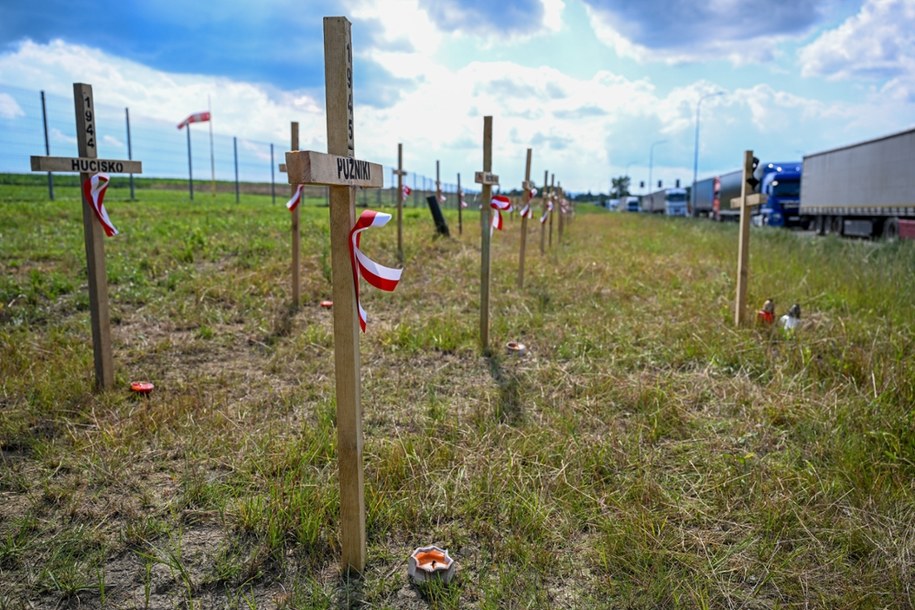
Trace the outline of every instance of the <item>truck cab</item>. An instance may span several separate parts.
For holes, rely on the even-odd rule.
[[[620,209],[624,211],[631,212],[640,212],[639,202],[639,198],[635,196],[625,196],[620,201]]]
[[[769,163],[762,165],[757,171],[760,181],[760,191],[766,198],[759,211],[761,224],[770,226],[781,227],[801,226],[804,222],[799,212],[802,163],[798,161],[782,163]]]
[[[687,216],[687,202],[688,198],[686,189],[682,188],[670,188],[666,190],[665,203],[665,215],[670,216]]]

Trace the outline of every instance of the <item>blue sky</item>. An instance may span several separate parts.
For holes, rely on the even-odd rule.
[[[526,147],[533,147],[533,178],[538,184],[547,169],[571,191],[607,191],[611,175],[630,174],[636,184],[646,178],[653,143],[653,177],[670,186],[674,180],[692,181],[697,101],[709,94],[701,104],[700,178],[739,167],[743,149],[753,149],[760,158],[783,160],[909,128],[915,121],[915,0],[708,0],[701,4],[685,0],[433,0],[324,1],[280,0],[204,2],[113,0],[4,2],[0,10],[0,84],[70,96],[73,81],[93,83],[97,102],[131,107],[131,113],[178,123],[188,113],[204,109],[210,95],[216,132],[265,141],[286,142],[289,120],[301,122],[303,148],[325,149],[322,16],[344,14],[353,21],[357,156],[389,165],[396,161],[396,144],[403,141],[406,169],[434,176],[436,159],[441,159],[443,179],[452,182],[457,171],[467,180],[481,165],[482,116],[494,115],[494,170],[508,187],[521,183]],[[0,94],[0,121],[16,119],[15,99]]]

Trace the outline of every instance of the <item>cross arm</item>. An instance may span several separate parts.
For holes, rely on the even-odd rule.
[[[762,205],[766,199],[765,195],[761,193],[754,193],[746,197],[746,207],[752,207]],[[743,201],[743,197],[739,197],[730,199],[730,208],[740,208]]]
[[[285,153],[287,170],[287,176],[289,184],[312,184],[334,186],[345,186],[369,188],[383,188],[383,165],[348,157],[309,151],[290,151]]]
[[[142,161],[114,160],[79,157],[72,158],[66,157],[31,156],[31,171],[73,172],[94,173],[102,172],[120,174],[142,174]]]

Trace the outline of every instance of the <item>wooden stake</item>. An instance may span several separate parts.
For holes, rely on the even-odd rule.
[[[440,178],[440,164],[439,160],[436,160],[436,200],[439,205],[442,206],[442,192]]]
[[[753,162],[754,158],[752,150],[746,150],[744,156],[743,173],[741,185],[741,196],[731,200],[731,207],[740,207],[740,222],[738,252],[737,281],[734,318],[735,326],[740,326],[746,318],[746,308],[748,273],[750,229],[750,218],[752,207],[763,203],[761,194],[750,195],[748,180],[753,174]]]
[[[404,259],[403,250],[402,225],[404,193],[403,192],[403,176],[407,173],[403,170],[402,147],[402,143],[398,143],[398,168],[394,172],[397,178],[397,248],[398,259],[402,264]]]
[[[548,201],[547,187],[549,172],[545,169],[544,176],[544,180],[542,188],[541,200],[542,204],[542,214],[546,214],[548,209]],[[545,221],[540,223],[541,228],[540,237],[540,249],[541,255],[545,255],[546,227]]]
[[[558,202],[557,204],[559,209],[558,232],[558,244],[561,246],[563,242],[563,237],[565,218],[564,220],[565,215],[562,206],[562,202],[564,195],[561,185],[561,181],[557,183],[558,195]]]
[[[301,305],[301,273],[300,250],[300,215],[301,201],[292,213],[291,226],[292,252],[291,271],[292,293],[292,309],[295,310]],[[299,151],[299,122],[291,122],[291,151]],[[291,195],[295,194],[298,185],[290,185]]]
[[[490,282],[491,212],[492,186],[499,184],[498,176],[491,174],[492,164],[492,116],[484,116],[483,148],[483,171],[475,173],[475,182],[482,184],[481,227],[481,290],[480,313],[480,340],[483,353],[489,353],[489,316]]]
[[[109,303],[104,248],[104,232],[92,209],[91,204],[82,194],[83,223],[87,268],[96,388],[101,390],[110,389],[114,384],[114,370],[111,344]],[[81,185],[98,173],[116,173],[121,174],[142,173],[142,164],[138,161],[126,161],[98,159],[97,148],[97,129],[95,120],[93,95],[91,84],[73,83],[78,154],[77,158],[31,156],[31,167],[32,171],[79,171]]]
[[[524,283],[524,271],[527,233],[527,217],[522,217],[521,222],[520,250],[518,284],[519,289],[523,289]],[[523,191],[522,196],[522,210],[525,205],[532,205],[532,202],[530,177],[532,160],[532,149],[528,148],[526,152],[525,177],[522,187]]]

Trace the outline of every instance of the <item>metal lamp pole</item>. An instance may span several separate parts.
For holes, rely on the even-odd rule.
[[[696,187],[698,168],[698,152],[700,124],[700,114],[702,102],[708,98],[723,95],[724,92],[719,91],[706,94],[700,97],[697,103],[696,112],[695,138],[694,151],[694,172],[688,214],[691,216],[695,207]]]

